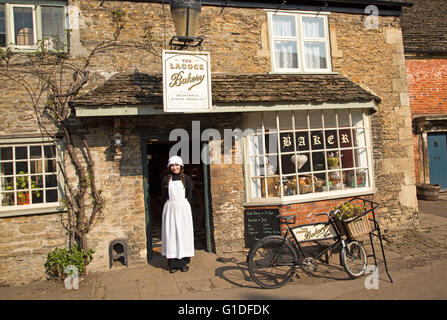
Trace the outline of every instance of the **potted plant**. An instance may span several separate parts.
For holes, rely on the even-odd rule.
[[[20,205],[25,205],[30,203],[30,195],[28,191],[28,177],[24,176],[20,176],[16,177],[16,190],[24,190],[22,191],[17,192],[17,204]],[[31,189],[37,189],[38,187],[37,182],[35,181],[31,181]],[[9,184],[10,185],[7,185],[5,189],[9,191],[13,191],[14,189],[13,185]],[[40,198],[40,191],[38,190],[36,191],[35,192],[35,197]],[[24,171],[20,171],[18,175],[24,175],[25,173]]]
[[[371,231],[371,227],[368,219],[367,210],[364,206],[357,205],[351,202],[345,202],[334,209],[338,211],[336,215],[338,219],[337,226],[341,229],[342,233],[348,234],[348,237],[353,238],[361,236],[370,232]]]

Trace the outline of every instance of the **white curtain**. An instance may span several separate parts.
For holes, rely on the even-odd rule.
[[[295,25],[295,19],[293,16],[275,15],[273,17],[273,28],[274,28],[273,32],[274,36],[296,36]]]
[[[305,59],[306,63],[306,67],[310,69],[327,69],[325,43],[321,42],[305,42],[304,47]]]
[[[44,40],[48,40],[54,42],[55,45],[60,46],[64,43],[64,12],[62,7],[53,7],[41,6],[42,22],[42,32]]]
[[[305,38],[324,38],[324,23],[322,19],[321,18],[303,17],[302,20],[303,34]]]
[[[288,41],[275,41],[275,54],[276,66],[279,68],[298,68],[297,46],[296,42]]]

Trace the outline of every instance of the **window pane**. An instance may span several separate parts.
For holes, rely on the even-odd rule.
[[[31,146],[30,149],[30,156],[33,160],[34,159],[38,158],[37,159],[42,157],[42,147],[40,146]]]
[[[47,203],[52,202],[58,202],[58,194],[56,189],[54,190],[47,190],[46,193],[46,201]]]
[[[5,10],[5,6],[4,4],[0,4],[0,47],[5,47],[6,45],[6,29]]]
[[[48,49],[63,49],[64,39],[64,9],[61,7],[57,7],[41,6],[42,20],[42,33],[43,39],[46,43]]]
[[[4,148],[0,148],[0,160],[12,160],[12,147],[2,147]]]
[[[321,131],[312,131],[311,134],[311,144],[312,150],[320,150],[324,148],[323,132]]]
[[[50,146],[46,145],[45,147],[44,145],[44,154],[45,158],[55,158],[56,156],[55,150],[55,146]]]
[[[281,153],[290,152],[294,152],[294,143],[293,132],[282,132],[284,133],[280,133],[280,147]]]
[[[28,173],[28,163],[26,162],[22,161],[20,162],[16,162],[16,174],[24,174]]]
[[[326,132],[325,130],[326,147],[327,149],[331,149],[338,148],[338,139],[337,130],[327,130]]]
[[[13,206],[15,201],[15,194],[13,193],[1,193],[0,198],[1,196],[1,205],[4,206]]]
[[[296,42],[290,41],[275,41],[275,59],[277,68],[298,68],[297,46]]]
[[[305,38],[323,38],[325,37],[324,28],[324,23],[323,19],[319,18],[311,17],[303,17],[302,20],[303,34]]]
[[[40,176],[32,176],[31,178],[31,182],[32,188],[43,188],[43,177],[39,175]]]
[[[56,160],[45,160],[45,172],[49,173],[50,172],[56,172]]]
[[[349,114],[350,114],[348,110],[347,110],[342,109],[337,111],[338,117],[338,121],[339,127],[349,127],[350,125]]]
[[[3,191],[7,191],[14,190],[13,179],[12,177],[4,177],[6,178],[1,178],[1,190]]]
[[[326,48],[326,44],[322,42],[309,42],[305,41],[304,46],[305,60],[306,68],[311,69],[327,69]]]
[[[296,36],[295,23],[295,18],[292,16],[278,15],[274,15],[273,18],[273,32],[274,36]]]
[[[49,175],[45,176],[45,186],[46,188],[55,187],[57,186],[57,179],[55,175]]]
[[[28,158],[27,147],[16,147],[15,150],[15,159],[26,159]]]
[[[302,131],[295,133],[296,143],[296,150],[299,151],[304,151],[309,150],[309,136],[307,131],[304,132]]]
[[[20,205],[26,205],[30,203],[29,192],[18,192],[17,195],[17,204]]]
[[[285,155],[281,155],[281,159],[282,173],[285,174],[291,174],[296,173],[295,161],[293,161],[297,159],[296,158],[294,154],[289,154]]]
[[[1,163],[0,168],[0,174],[3,175],[13,175],[13,164],[12,162],[9,162],[5,163]]]
[[[307,114],[304,112],[300,112],[294,111],[295,121],[295,129],[307,129],[308,127],[307,118]]]
[[[355,149],[354,152],[356,163],[356,167],[366,167],[367,165],[367,154],[366,149]]]
[[[20,45],[34,45],[34,35],[33,16],[33,12],[32,8],[15,7],[13,8],[14,16],[14,24],[15,40],[15,44]]]
[[[277,129],[276,118],[276,113],[274,112],[263,112],[263,119],[264,129],[269,129],[269,131],[272,131]],[[271,130],[272,129],[274,130]]]
[[[312,153],[312,159],[313,171],[321,171],[326,170],[326,161],[324,152],[316,152]]]
[[[39,203],[43,203],[43,191],[39,190],[35,190],[37,191],[32,191],[32,203],[35,204]]]
[[[322,128],[323,124],[322,123],[322,116],[321,111],[317,110],[313,110],[309,112],[310,122],[310,127],[313,128]]]
[[[362,127],[364,126],[363,121],[363,114],[362,110],[355,109],[353,110],[352,111],[352,126],[357,127]]]
[[[17,190],[21,190],[28,189],[29,187],[29,181],[27,176],[20,176],[16,178],[16,188]]]

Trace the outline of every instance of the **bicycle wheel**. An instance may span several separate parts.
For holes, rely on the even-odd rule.
[[[347,243],[346,247],[343,247],[340,254],[341,263],[345,270],[351,277],[355,278],[359,277],[363,275],[365,271],[367,262],[367,258],[366,253],[362,245],[356,241],[352,241]]]
[[[248,266],[250,275],[254,282],[263,288],[278,288],[289,282],[295,273],[295,268],[297,260],[296,252],[290,244],[284,241],[284,238],[277,236],[269,236],[257,241],[251,250],[250,250],[248,258]]]

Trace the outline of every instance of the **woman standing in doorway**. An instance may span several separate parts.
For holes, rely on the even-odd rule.
[[[163,177],[162,182],[163,197],[166,201],[164,205],[162,216],[162,255],[166,256],[171,273],[176,272],[179,268],[183,273],[189,270],[190,257],[194,256],[194,234],[191,207],[189,202],[192,196],[192,181],[190,177],[184,174],[183,160],[178,156],[172,156],[168,162],[169,173]]]

